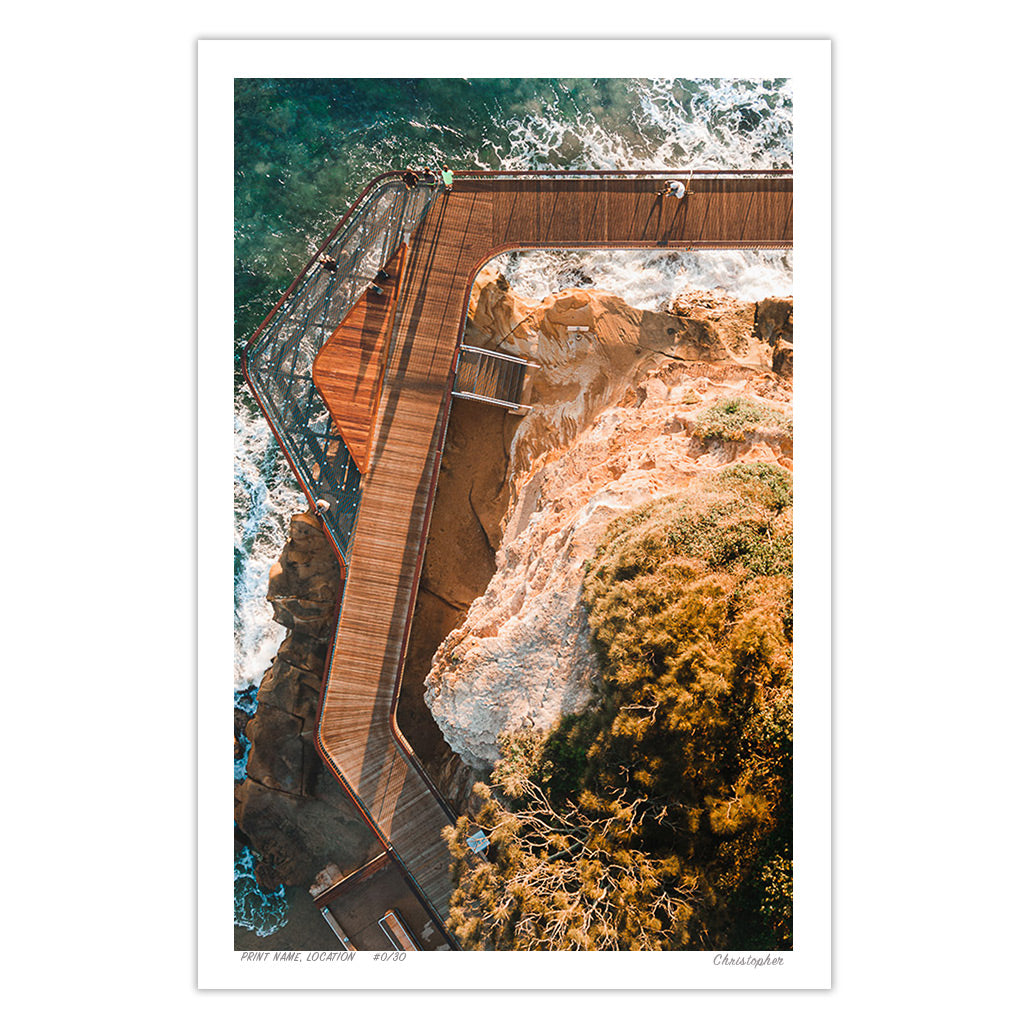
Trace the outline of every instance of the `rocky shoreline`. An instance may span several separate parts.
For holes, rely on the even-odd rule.
[[[260,856],[254,871],[261,887],[269,891],[282,885],[306,888],[329,862],[357,867],[382,847],[318,755],[315,744],[317,713],[326,657],[334,628],[341,583],[339,565],[316,517],[306,511],[293,516],[285,549],[270,572],[268,596],[276,619],[288,632],[258,690],[256,710],[244,728],[250,742],[245,779],[235,787],[235,820],[237,837]]]

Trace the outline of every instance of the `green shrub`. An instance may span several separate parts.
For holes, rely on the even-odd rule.
[[[792,476],[783,468],[777,465],[764,462],[752,462],[743,464],[733,465],[721,472],[719,476],[720,481],[730,486],[734,486],[739,494],[757,503],[773,509],[777,513],[793,505]]]
[[[781,428],[792,434],[792,420],[789,415],[774,408],[740,397],[722,398],[698,415],[693,435],[703,438],[719,438],[732,441],[740,441],[749,432],[762,425]]]

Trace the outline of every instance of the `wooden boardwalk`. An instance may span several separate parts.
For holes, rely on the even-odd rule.
[[[487,258],[506,250],[538,248],[581,249],[790,248],[792,236],[792,177],[696,176],[685,198],[655,195],[662,178],[550,177],[528,174],[516,177],[480,175],[457,176],[451,193],[439,196],[409,244],[393,313],[393,335],[381,398],[366,410],[372,442],[342,604],[324,690],[318,737],[320,751],[441,920],[447,917],[450,891],[449,857],[439,833],[451,820],[442,800],[419,769],[395,724],[395,707],[449,409],[451,380],[473,278]],[[351,341],[357,352],[372,352],[381,342]]]

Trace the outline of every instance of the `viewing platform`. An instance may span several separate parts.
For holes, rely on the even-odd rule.
[[[449,855],[440,835],[454,814],[421,768],[395,723],[396,705],[452,396],[470,396],[522,414],[531,400],[523,358],[461,346],[472,282],[485,262],[504,251],[540,249],[789,249],[792,245],[792,172],[545,171],[457,173],[450,193],[434,182],[407,188],[395,172],[372,181],[254,335],[244,353],[244,373],[313,508],[319,510],[346,579],[322,696],[318,738],[320,752],[444,932],[450,894]],[[687,186],[682,198],[661,191],[669,179]]]

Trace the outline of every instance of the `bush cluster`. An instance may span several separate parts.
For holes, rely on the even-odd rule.
[[[714,475],[679,494],[629,512],[611,524],[587,570],[582,593],[604,672],[590,707],[545,735],[524,732],[508,738],[475,821],[463,817],[450,835],[456,885],[451,904],[451,926],[465,946],[495,948],[649,949],[784,948],[791,945],[791,776],[792,748],[791,481],[777,465],[751,464]],[[469,856],[461,841],[479,826],[490,836],[489,860]]]
[[[775,408],[740,397],[722,398],[697,416],[694,434],[701,438],[719,438],[732,441],[740,441],[749,432],[760,426],[775,427],[784,430],[791,436],[792,432],[792,419],[788,414]]]

